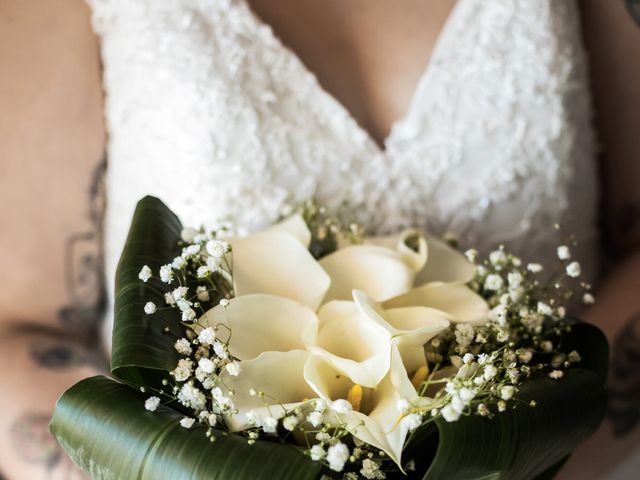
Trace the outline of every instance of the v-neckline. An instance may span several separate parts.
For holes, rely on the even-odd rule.
[[[253,18],[257,26],[267,30],[271,41],[277,44],[282,49],[283,54],[294,60],[306,74],[312,78],[318,89],[318,94],[330,100],[346,117],[350,119],[361,136],[366,139],[376,150],[380,155],[386,155],[389,150],[389,146],[393,139],[395,131],[408,120],[426,87],[428,80],[441,51],[448,42],[449,32],[464,0],[456,0],[445,20],[440,31],[437,36],[423,72],[419,76],[415,87],[411,95],[405,112],[392,122],[388,133],[382,140],[382,146],[366,128],[362,126],[348,108],[320,83],[316,73],[312,71],[294,50],[283,42],[281,38],[277,35],[272,26],[261,18],[254,10],[248,0],[238,0],[246,9]]]

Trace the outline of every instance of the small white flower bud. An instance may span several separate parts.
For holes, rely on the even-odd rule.
[[[496,291],[502,288],[504,284],[502,277],[496,274],[490,274],[485,278],[484,288],[487,290]]]
[[[207,266],[202,266],[197,268],[196,274],[198,278],[205,278],[211,273],[211,269]]]
[[[183,428],[190,429],[193,425],[195,421],[195,419],[194,418],[184,417],[180,420],[180,424]]]
[[[204,373],[209,374],[213,372],[215,368],[214,364],[210,359],[202,357],[198,362],[199,367]]]
[[[228,373],[233,376],[237,376],[240,374],[241,370],[240,363],[235,361],[227,364],[225,367]]]
[[[543,315],[547,315],[548,316],[552,314],[552,309],[550,306],[543,302],[538,302],[537,307],[537,312]]]
[[[515,388],[512,386],[503,386],[500,391],[500,395],[501,399],[506,401],[511,399],[513,396],[515,392]]]
[[[570,277],[575,278],[579,277],[581,274],[581,267],[579,263],[574,261],[575,262],[570,263],[566,268],[566,272]]]
[[[529,265],[528,263],[527,269],[532,273],[538,273],[542,271],[543,271],[543,266],[538,263],[530,263]]]
[[[323,420],[323,416],[321,412],[316,411],[313,411],[307,416],[307,420],[312,426],[316,428],[320,426],[321,425]]]
[[[348,400],[342,399],[337,399],[331,403],[331,408],[338,413],[343,414],[345,414],[353,410],[353,408],[351,404]]]
[[[407,428],[410,431],[416,430],[422,423],[422,416],[416,413],[413,413],[406,416],[402,419],[402,422]]]
[[[265,433],[275,433],[277,428],[278,423],[276,419],[270,416],[269,416],[262,418],[262,429],[263,429]]]
[[[165,283],[170,284],[173,282],[173,273],[172,266],[170,265],[165,265],[160,268],[160,277],[161,281]]]
[[[350,456],[348,447],[342,443],[338,443],[328,448],[326,459],[329,464],[330,469],[336,471],[342,471],[346,462]]]
[[[563,246],[558,247],[557,251],[557,255],[560,260],[567,260],[571,258],[571,253],[569,247],[563,245]]]
[[[152,302],[147,302],[144,307],[144,312],[149,315],[154,314],[157,310],[157,309],[156,305]]]
[[[461,412],[455,409],[449,404],[448,404],[441,409],[441,413],[444,419],[448,422],[452,422],[456,421],[460,418],[461,414]]]
[[[497,267],[499,267],[503,266],[506,262],[507,258],[505,252],[502,250],[497,250],[490,253],[489,258],[491,264]]]
[[[174,269],[179,270],[183,268],[186,264],[186,260],[183,257],[179,256],[175,257],[171,265]]]
[[[299,423],[298,419],[294,416],[289,415],[291,416],[286,416],[283,420],[283,427],[288,431],[293,431],[298,424]]]
[[[319,461],[325,458],[326,454],[326,453],[321,445],[317,444],[311,447],[309,455],[313,461]]]
[[[139,279],[146,283],[152,276],[152,272],[150,268],[146,265],[144,265],[140,271],[138,275]]]
[[[182,355],[189,355],[192,353],[192,349],[189,341],[185,338],[180,338],[182,339],[177,340],[174,346],[177,352]]]
[[[156,397],[157,396],[152,396],[145,401],[145,409],[152,412],[156,410],[160,403],[160,398]]]
[[[558,380],[564,376],[564,375],[563,371],[559,370],[553,370],[547,375],[551,378],[555,380]]]
[[[196,288],[196,291],[197,299],[202,302],[208,302],[210,299],[210,295],[208,290],[206,286],[202,285]]]

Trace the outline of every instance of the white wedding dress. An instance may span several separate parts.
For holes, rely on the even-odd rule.
[[[371,231],[390,232],[405,226],[423,227],[436,234],[455,233],[465,246],[474,246],[485,252],[503,242],[526,259],[551,260],[564,235],[574,234],[581,243],[576,254],[590,276],[597,266],[595,152],[585,58],[581,44],[578,12],[574,0],[459,0],[445,25],[405,116],[395,123],[382,150],[301,62],[252,11],[245,0],[92,0],[94,29],[101,36],[109,138],[107,183],[106,266],[110,286],[136,202],[147,193],[161,197],[181,218],[184,224],[196,226],[227,218],[248,231],[274,222],[285,203],[315,196],[330,207],[345,201]],[[552,228],[557,221],[562,227],[562,234]]]

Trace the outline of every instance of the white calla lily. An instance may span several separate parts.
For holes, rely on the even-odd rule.
[[[409,230],[398,235],[371,240],[377,244],[409,253],[404,255],[415,255],[416,266],[423,265],[422,270],[417,273],[414,284],[418,286],[402,294],[383,302],[384,310],[416,306],[426,307],[442,311],[445,317],[452,322],[461,322],[479,325],[486,323],[489,310],[485,300],[465,285],[474,277],[475,268],[463,255],[450,247],[445,243],[430,236],[425,235],[418,237],[427,244],[417,243],[420,248],[411,248],[410,244],[417,231]]]
[[[446,313],[449,320],[453,322],[463,322],[478,326],[486,323],[488,316],[488,306],[484,299],[465,285],[461,283],[454,283],[432,282],[415,288],[404,294],[382,303],[385,309],[392,309],[413,306],[429,307]]]
[[[408,378],[398,352],[390,352],[391,362],[389,371],[375,389],[365,387],[361,391],[360,403],[351,411],[344,413],[332,412],[341,420],[346,423],[352,434],[361,440],[385,451],[396,463],[400,464],[401,453],[408,430],[401,420],[404,412],[399,409],[399,401],[403,399],[410,402],[417,399],[417,394]],[[306,380],[320,398],[330,401],[347,398],[358,385],[322,357],[312,356],[305,365],[304,374]]]
[[[353,295],[355,303],[364,316],[372,319],[386,330],[391,336],[396,347],[400,353],[407,372],[413,373],[427,364],[424,349],[425,344],[443,330],[449,326],[448,316],[441,311],[426,307],[414,306],[385,310],[361,291],[354,291]]]
[[[324,300],[326,302],[333,300],[350,300],[353,289],[363,290],[370,296],[378,301],[382,301],[402,294],[410,290],[413,285],[416,271],[404,261],[403,256],[396,251],[387,248],[371,245],[352,245],[336,251],[321,259],[319,263],[331,278],[331,284]]]
[[[300,243],[306,247],[308,247],[311,241],[311,233],[301,215],[295,214],[285,219],[266,230],[266,232],[284,232],[293,235]]]
[[[425,268],[417,275],[415,284],[420,285],[428,282],[467,283],[473,279],[475,272],[475,268],[473,264],[469,262],[463,254],[455,250],[444,242],[429,235],[425,235],[429,257]]]
[[[428,258],[428,245],[425,236],[415,229],[407,229],[397,235],[378,237],[374,237],[366,240],[366,244],[380,246],[397,252],[405,262],[409,266],[417,273],[421,271],[425,266]]]
[[[374,388],[386,374],[389,368],[389,355],[391,340],[391,335],[371,317],[364,315],[354,302],[340,301],[333,301],[324,305],[318,313],[319,321],[318,337],[314,343],[308,341],[307,350],[323,358],[358,384],[368,387]]]
[[[316,310],[320,305],[331,282],[330,278],[297,237],[285,231],[266,231],[243,238],[238,238],[231,241],[233,252],[233,278],[237,296],[255,293],[266,293],[289,298]]]
[[[407,261],[413,261],[418,268],[415,281],[416,285],[437,281],[442,282],[466,283],[472,280],[475,272],[475,268],[462,253],[458,252],[442,241],[416,230],[404,230],[398,235],[394,235],[367,239],[368,244],[376,245],[401,252],[406,256]],[[417,242],[417,248],[411,248],[409,244]],[[417,236],[416,241],[412,239]]]
[[[250,411],[259,418],[269,416],[278,419],[307,400],[316,397],[314,390],[309,386],[304,377],[304,367],[309,357],[309,352],[302,350],[294,350],[287,352],[265,352],[253,359],[242,362],[242,373],[237,376],[232,376],[226,372],[221,375],[221,386],[228,390],[234,392],[232,398],[237,410],[236,414],[226,416],[225,420],[231,431],[238,431],[253,427],[247,417]],[[258,392],[264,392],[265,396],[258,394],[251,395],[252,389]]]
[[[198,321],[199,328],[216,327],[218,338],[225,343],[228,341],[230,354],[241,360],[250,360],[267,351],[276,351],[305,350],[305,342],[314,344],[318,325],[318,319],[314,312],[305,306],[287,298],[263,294],[252,294],[237,297],[230,300],[227,306],[218,305],[205,313]],[[220,324],[229,328],[219,328]]]

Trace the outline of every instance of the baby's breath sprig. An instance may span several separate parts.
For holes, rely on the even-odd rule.
[[[515,401],[520,385],[535,372],[546,372],[553,380],[563,378],[562,370],[580,361],[580,355],[578,351],[562,352],[562,336],[571,329],[566,319],[566,305],[575,295],[575,285],[569,284],[581,275],[580,264],[573,259],[570,246],[562,245],[556,250],[560,266],[550,280],[543,282],[540,278],[544,269],[541,264],[531,263],[524,265],[520,258],[508,252],[502,247],[490,253],[487,260],[477,264],[478,255],[475,250],[466,251],[466,256],[476,267],[476,276],[468,285],[486,300],[490,308],[488,324],[481,326],[457,323],[426,344],[427,361],[438,368],[442,365],[454,376],[438,375],[447,381],[435,394],[433,402],[419,410],[424,413],[429,407],[431,419],[441,415],[446,421],[457,421],[461,416],[473,414],[488,416],[505,411],[509,403]],[[589,285],[580,283],[584,303],[593,303]],[[434,389],[433,382],[424,382],[421,393]],[[569,244],[576,245],[572,238]]]

